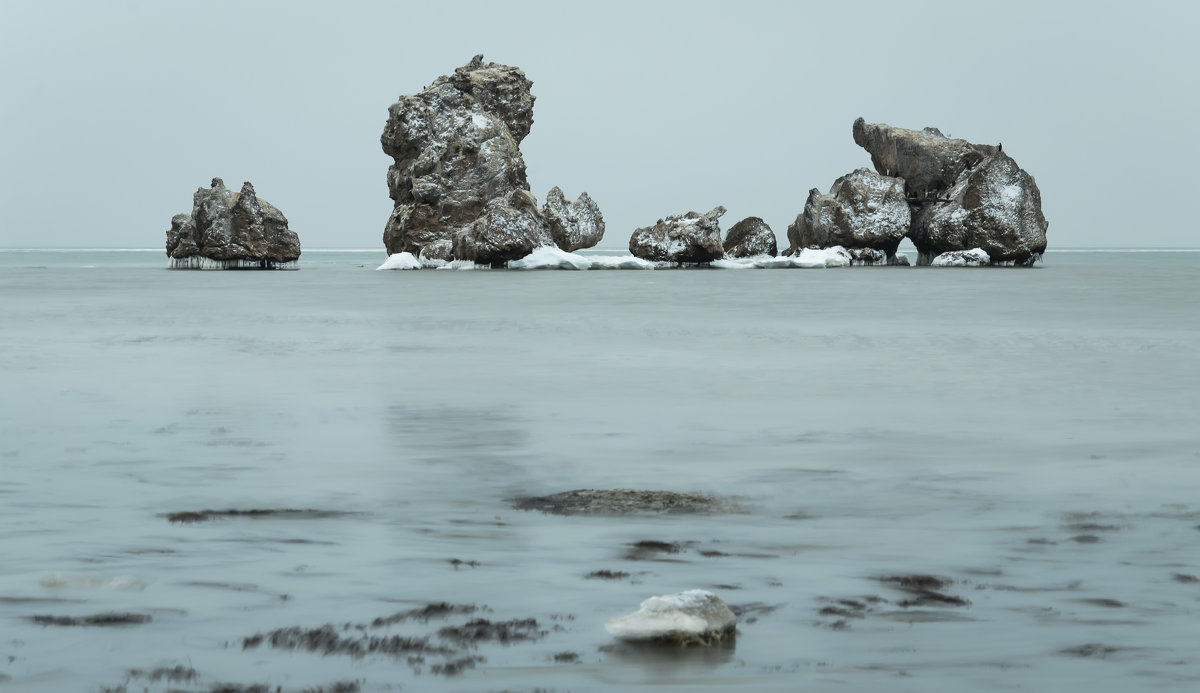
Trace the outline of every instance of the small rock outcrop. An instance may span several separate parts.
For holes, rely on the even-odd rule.
[[[534,97],[530,91],[532,83],[519,68],[484,62],[480,54],[450,75],[440,77],[419,94],[403,96],[389,108],[389,117],[381,138],[382,150],[394,159],[387,176],[390,196],[395,205],[382,237],[389,255],[407,251],[423,260],[469,260],[482,264],[498,265],[526,256],[535,248],[555,243],[530,191],[519,145],[532,126]]]
[[[718,219],[727,211],[722,205],[703,215],[694,212],[660,219],[655,225],[636,229],[632,235],[629,244],[630,253],[636,257],[654,262],[691,263],[705,263],[722,258],[724,253]]]
[[[900,243],[911,229],[911,214],[902,179],[884,176],[865,168],[861,168],[836,180],[827,195],[816,189],[810,190],[804,209],[787,231],[790,246],[784,254],[791,255],[801,248],[842,246],[848,249],[871,249],[881,251],[885,258],[893,257]]]
[[[854,141],[870,153],[877,173],[903,178],[906,196],[912,209],[912,223],[908,236],[918,249],[918,265],[930,264],[935,257],[946,252],[980,248],[987,252],[992,264],[1033,265],[1045,251],[1048,224],[1042,213],[1040,192],[1032,176],[1023,170],[997,145],[983,145],[946,137],[934,127],[916,131],[879,124],[868,124],[860,117],[853,125]]]
[[[950,251],[938,255],[926,264],[936,267],[980,267],[989,265],[991,261],[989,254],[980,248],[975,248],[970,250],[960,251]]]
[[[736,617],[724,602],[710,591],[695,589],[676,594],[652,597],[642,602],[638,611],[606,621],[604,625],[609,634],[622,640],[677,643],[684,646],[693,645],[712,646],[727,637],[733,638],[736,628]]]
[[[549,226],[550,232],[555,244],[562,250],[569,252],[597,245],[603,237],[605,227],[603,217],[596,203],[583,191],[575,202],[568,203],[560,187],[554,187],[549,191],[542,209],[542,214]]]
[[[192,213],[175,215],[167,232],[166,249],[172,269],[294,269],[301,252],[298,235],[289,229],[287,220],[277,208],[257,196],[251,182],[245,182],[240,191],[235,193],[227,189],[220,178],[213,178],[209,189],[199,188],[194,195]]]
[[[760,217],[749,217],[732,226],[726,236],[723,244],[724,254],[726,258],[738,258],[762,255],[776,256],[778,252],[776,236],[772,229]]]

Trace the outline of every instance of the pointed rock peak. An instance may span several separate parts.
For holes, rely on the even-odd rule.
[[[253,185],[249,181],[245,181],[241,189],[241,193],[245,194],[248,193],[254,196],[255,192]]]
[[[218,177],[212,178],[210,187],[215,190],[218,189],[224,189],[225,187],[222,179]]]
[[[483,54],[476,54],[467,65],[467,69],[476,69],[483,66]]]

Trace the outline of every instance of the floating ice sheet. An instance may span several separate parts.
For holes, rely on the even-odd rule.
[[[712,592],[697,589],[669,595],[651,597],[642,602],[638,611],[609,620],[604,625],[609,634],[624,640],[641,641],[678,641],[684,644],[711,644],[735,629],[736,617],[722,600]]]
[[[389,255],[385,262],[376,270],[407,270],[422,269],[423,265],[412,253],[406,251],[399,253]]]

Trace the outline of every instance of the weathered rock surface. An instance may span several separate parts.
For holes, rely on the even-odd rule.
[[[787,231],[790,246],[784,254],[791,255],[801,248],[842,246],[846,248],[872,248],[883,252],[885,257],[894,256],[897,248],[911,228],[911,214],[904,190],[904,181],[898,178],[884,176],[863,167],[836,180],[827,195],[816,189],[810,190],[804,209]]]
[[[723,244],[725,257],[739,258],[763,255],[776,256],[778,253],[776,236],[771,228],[760,217],[749,217],[732,226],[727,234]]]
[[[946,193],[943,201],[924,204],[916,214],[909,236],[919,251],[918,265],[928,264],[937,256],[947,252],[978,248],[987,253],[992,264],[1033,265],[1045,252],[1047,223],[1042,213],[1040,192],[1033,178],[1003,152],[996,152],[971,170],[964,172]]]
[[[542,214],[550,228],[550,232],[555,244],[562,250],[569,252],[597,245],[603,237],[605,227],[603,217],[599,208],[586,192],[581,193],[575,202],[568,203],[561,189],[556,186],[549,191],[542,209]]]
[[[580,489],[546,496],[528,496],[513,499],[513,507],[523,510],[537,510],[548,514],[608,516],[646,514],[704,514],[736,512],[737,508],[731,501],[706,494],[680,493],[668,491],[625,489]]]
[[[531,129],[534,98],[530,90],[532,82],[516,67],[484,62],[478,55],[470,63],[436,80],[419,94],[403,96],[389,108],[389,118],[380,140],[384,152],[395,159],[388,173],[388,188],[395,205],[382,238],[389,254],[409,251],[423,260],[465,260],[496,265],[528,255],[536,247],[554,244],[550,230],[529,190],[524,162],[518,146]]]
[[[639,611],[606,621],[605,628],[612,636],[625,640],[642,641],[660,641],[691,645],[712,645],[727,637],[733,637],[736,629],[736,617],[723,600],[711,592],[697,589],[671,595],[652,597],[642,602]]]
[[[703,215],[694,212],[660,219],[655,225],[636,229],[630,238],[629,249],[632,255],[655,262],[694,263],[706,263],[723,257],[724,253],[718,219],[727,211],[722,205]]]
[[[292,269],[301,252],[297,234],[289,229],[287,220],[279,210],[264,200],[258,198],[251,183],[246,181],[237,194],[227,189],[220,178],[213,178],[209,189],[199,188],[194,195],[192,213],[173,216],[171,228],[167,232],[166,249],[172,268],[219,269]]]
[[[965,140],[948,138],[935,128],[916,131],[879,124],[868,124],[860,117],[853,125],[854,141],[870,152],[877,173],[902,178],[912,211],[912,224],[908,235],[918,250],[918,264],[928,264],[941,253],[980,247],[989,254],[992,264],[1033,265],[1045,250],[1048,224],[1042,214],[1040,192],[1032,176],[1023,170],[998,146],[974,144]]]

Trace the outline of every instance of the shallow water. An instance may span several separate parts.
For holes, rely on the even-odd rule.
[[[383,254],[305,252],[299,272],[171,272],[160,253],[0,251],[0,690],[207,689],[216,682],[264,683],[290,690],[354,680],[365,690],[746,690],[945,691],[1081,687],[1096,691],[1193,690],[1200,682],[1196,613],[1200,606],[1200,450],[1195,424],[1200,407],[1198,253],[1054,253],[1037,269],[860,268],[816,270],[593,272],[375,272]],[[535,618],[546,635],[532,642],[481,643],[463,655],[486,658],[454,677],[432,673],[445,658],[327,655],[242,645],[243,638],[282,627],[366,624],[365,634],[431,635],[464,617],[370,629],[372,619],[441,601],[489,607],[488,620]],[[735,646],[716,650],[648,651],[615,645],[601,625],[648,596],[710,588],[743,613]],[[741,512],[705,516],[562,517],[512,509],[511,498],[580,488],[642,488],[711,493],[734,498]],[[877,578],[910,574],[941,575],[969,605],[901,607],[905,595]],[[29,616],[87,616],[109,612],[146,614],[152,622],[118,627],[38,626]],[[172,512],[256,508],[330,512],[171,523]],[[129,677],[129,669],[193,667],[199,678],[185,685]],[[628,546],[642,539],[681,543],[680,553],[631,559]],[[846,621],[821,609],[868,596],[885,599]],[[620,581],[584,578],[598,569],[631,573]]]

